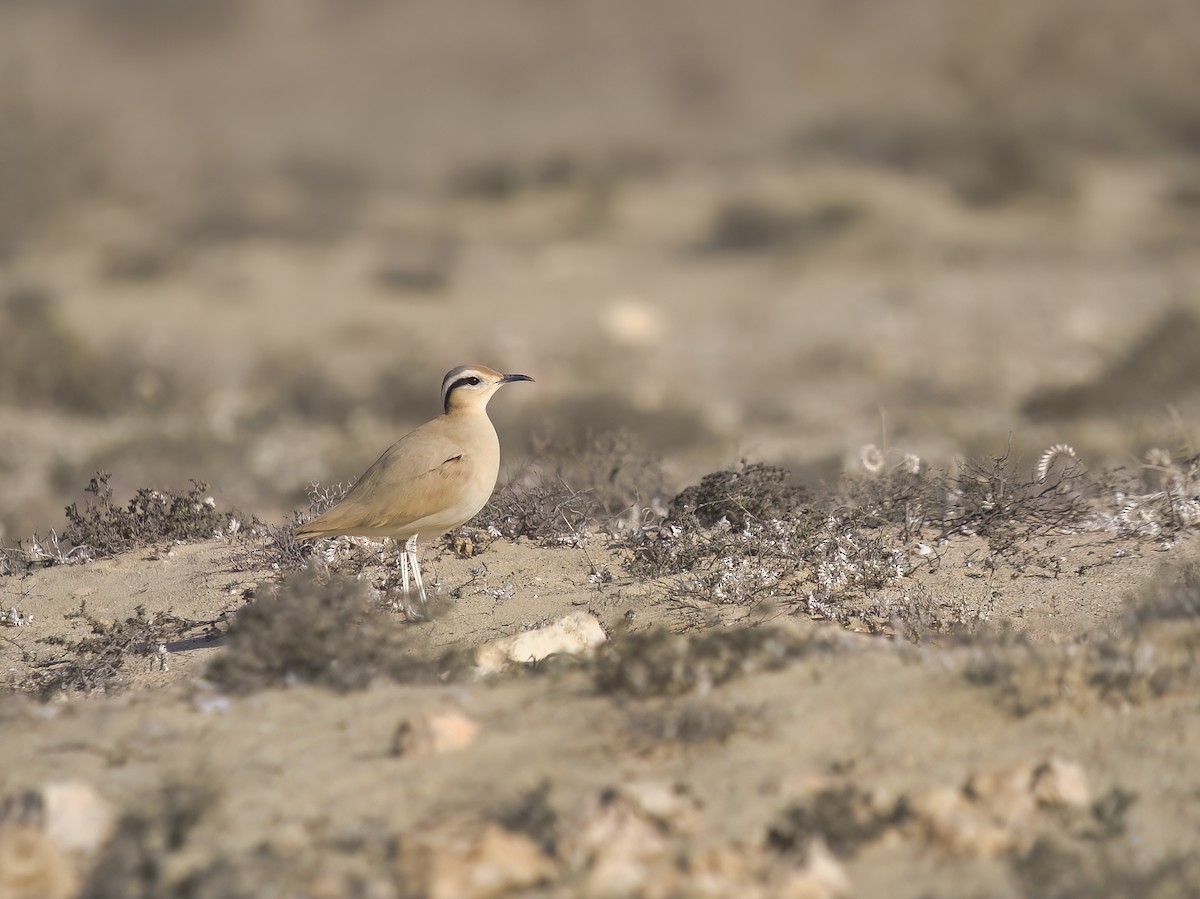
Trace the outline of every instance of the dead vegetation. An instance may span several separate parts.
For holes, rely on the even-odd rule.
[[[67,621],[80,621],[90,630],[88,635],[78,639],[56,636],[44,638],[42,642],[59,650],[51,657],[40,657],[27,650],[24,655],[29,672],[23,680],[15,685],[18,690],[33,693],[44,701],[65,693],[115,692],[123,686],[133,664],[141,664],[149,668],[157,664],[165,670],[168,644],[204,632],[212,633],[213,622],[202,622],[180,617],[169,611],[150,613],[140,604],[132,615],[123,621],[102,620],[89,613],[84,602],[77,612],[66,615]]]
[[[287,575],[279,584],[262,587],[229,623],[228,646],[211,664],[206,675],[222,691],[238,694],[296,683],[312,683],[340,692],[365,688],[375,677],[389,677],[402,682],[437,682],[463,669],[463,661],[455,652],[431,654],[425,642],[388,613],[362,582],[342,573],[308,569]]]
[[[117,895],[138,899],[166,896],[215,896],[221,893],[220,887],[214,890],[215,871],[185,873],[170,862],[186,852],[196,827],[211,810],[218,797],[211,785],[198,778],[168,783],[144,799],[138,807],[128,810],[118,821],[115,833],[96,860],[79,895],[80,899],[104,899]]]
[[[598,650],[592,665],[594,687],[600,694],[638,698],[681,695],[708,689],[752,672],[782,668],[792,660],[814,652],[827,651],[832,648],[825,638],[770,626],[717,629],[685,635],[673,634],[661,628],[640,632],[618,632]]]
[[[756,201],[743,199],[730,201],[716,210],[707,236],[699,247],[706,252],[741,253],[780,249],[798,253],[839,236],[857,224],[865,215],[865,209],[849,203],[832,203],[801,211],[780,210]]]
[[[1154,699],[1195,681],[1200,653],[1200,565],[1193,562],[1163,575],[1128,600],[1123,624],[1113,633],[1096,635],[1086,642],[1065,646],[1038,644],[1005,630],[976,635],[964,675],[970,683],[990,689],[997,702],[1018,717],[1065,702],[1115,701],[1123,703],[1139,703]]]
[[[135,547],[167,541],[188,541],[230,535],[241,529],[241,515],[234,510],[219,510],[205,483],[193,479],[191,488],[179,493],[140,487],[124,507],[114,504],[109,473],[99,472],[85,489],[96,498],[87,502],[81,511],[74,502],[66,510],[68,523],[62,537],[73,546],[85,548],[88,557],[95,559],[117,554]]]
[[[709,697],[689,696],[679,700],[669,700],[659,703],[645,702],[630,706],[627,710],[627,727],[633,749],[642,753],[677,749],[688,750],[711,745],[723,745],[736,734],[752,732],[760,725],[763,718],[762,710],[724,703]]]
[[[186,542],[217,538],[231,538],[241,533],[245,519],[237,510],[219,508],[204,482],[193,479],[190,487],[181,492],[144,487],[136,490],[133,496],[124,506],[114,502],[109,472],[97,472],[85,489],[94,498],[86,501],[82,510],[76,502],[66,508],[67,524],[61,535],[52,529],[45,537],[38,533],[9,547],[0,545],[0,575],[41,566],[86,562],[113,556],[136,548],[171,542]]]
[[[851,859],[859,850],[877,840],[890,828],[902,825],[911,815],[904,801],[881,801],[859,788],[851,785],[840,785],[820,789],[810,796],[783,809],[767,830],[767,845],[779,853],[802,853],[816,840],[822,840],[836,856]]]
[[[845,475],[836,488],[815,493],[790,484],[787,470],[759,464],[713,473],[675,496],[666,519],[624,532],[628,571],[636,577],[660,581],[668,599],[689,626],[703,624],[734,608],[755,612],[777,607],[846,625],[853,621],[871,631],[899,632],[910,638],[977,626],[981,612],[911,588],[901,599],[893,595],[913,571],[937,567],[949,541],[965,537],[986,540],[986,550],[972,562],[988,572],[1004,568],[1020,575],[1054,578],[1064,575],[1052,542],[1067,535],[1099,545],[1114,540],[1169,540],[1200,520],[1200,481],[1195,460],[1172,461],[1170,454],[1156,449],[1142,471],[1090,473],[1066,444],[1049,448],[1030,475],[1023,475],[1007,451],[945,472],[932,470],[913,455],[888,454],[870,445],[863,450],[863,472]]]
[[[1171,854],[1149,863],[1141,862],[1131,850],[1102,841],[1070,841],[1060,838],[1042,837],[1026,853],[1013,853],[1008,862],[1023,894],[1055,899],[1080,899],[1100,895],[1145,897],[1149,899],[1173,899],[1191,894],[1200,876],[1200,866],[1194,854]]]

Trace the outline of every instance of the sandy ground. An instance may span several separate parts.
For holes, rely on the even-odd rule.
[[[102,12],[0,3],[0,52],[16,61],[0,92],[2,117],[24,124],[0,134],[0,542],[11,559],[25,559],[36,531],[43,549],[96,471],[108,471],[118,504],[143,487],[180,491],[195,477],[245,524],[232,538],[149,545],[84,564],[0,567],[1,650],[0,805],[0,897],[141,896],[1177,896],[1196,892],[1200,724],[1194,612],[1129,633],[1129,611],[1159,574],[1197,558],[1195,527],[1128,526],[1145,498],[1121,492],[1128,476],[1163,485],[1162,458],[1184,469],[1200,448],[1200,176],[1195,159],[1195,16],[1168,0],[1145,13],[1018,2],[985,14],[939,0],[894,4],[668,2],[652,28],[635,4],[502,2],[469,16],[435,0],[333,13],[324,2],[176,3],[169,17],[133,0],[105,0]],[[498,539],[473,559],[436,547],[423,558],[448,607],[431,621],[386,620],[413,652],[467,650],[586,611],[620,641],[662,627],[682,641],[754,626],[802,647],[774,666],[746,662],[729,681],[641,698],[600,686],[594,662],[413,685],[382,677],[348,694],[301,683],[227,696],[205,674],[229,643],[197,633],[167,646],[166,667],[130,655],[109,692],[37,700],[20,686],[89,628],[77,610],[118,625],[141,608],[225,626],[256,585],[279,581],[261,530],[307,507],[309,485],[346,483],[405,431],[435,415],[442,373],[469,360],[536,377],[491,404],[504,452],[503,482],[536,468],[661,513],[678,490],[742,458],[787,466],[794,481],[822,491],[861,471],[864,444],[952,473],[966,460],[1007,453],[1024,479],[1048,446],[1070,444],[1122,526],[1036,536],[1019,565],[992,556],[985,538],[958,534],[844,615],[794,614],[798,603],[715,609],[707,627],[673,600],[671,578],[634,578],[629,553],[599,522],[582,548]],[[125,823],[111,848],[63,849],[21,796],[74,781]],[[886,615],[924,604],[963,620],[913,635]],[[635,488],[615,487],[601,448],[619,432]],[[420,738],[450,720],[461,746]]]
[[[558,816],[560,860],[601,797],[614,791],[663,790],[676,799],[656,826],[668,845],[624,860],[642,890],[703,894],[695,883],[671,886],[676,857],[697,869],[724,853],[752,869],[787,810],[829,790],[854,789],[878,804],[903,800],[919,808],[980,778],[1018,780],[1053,759],[1077,767],[1086,780],[1083,807],[1039,805],[1026,818],[1008,808],[1021,800],[1000,792],[996,811],[921,820],[836,852],[847,883],[819,894],[1028,896],[1028,876],[1057,878],[1077,889],[1097,882],[1079,873],[1077,853],[1103,846],[1100,863],[1146,881],[1194,849],[1195,809],[1196,693],[1186,687],[1143,702],[1058,688],[1050,670],[1031,675],[1055,699],[1029,714],[1015,714],[1004,694],[970,682],[966,673],[987,648],[937,640],[915,646],[777,614],[767,622],[829,635],[833,642],[784,666],[679,697],[624,698],[598,692],[587,675],[573,672],[434,686],[405,686],[383,681],[349,695],[304,685],[228,698],[204,683],[204,666],[225,648],[196,639],[172,646],[165,672],[144,657],[129,659],[122,693],[51,702],[5,698],[5,794],[66,780],[87,782],[118,810],[162,802],[159,791],[184,783],[213,796],[171,864],[209,874],[220,859],[254,873],[252,884],[291,883],[295,895],[320,895],[321,883],[370,883],[385,896],[401,882],[418,892],[448,888],[412,862],[383,863],[374,856],[388,839],[444,851],[546,784],[546,801]],[[622,576],[607,584],[588,583],[593,563],[619,569],[622,556],[596,540],[584,551],[499,541],[471,560],[444,553],[426,565],[443,593],[467,585],[445,616],[411,627],[433,648],[472,646],[586,609],[612,630],[631,612],[638,629],[679,620],[654,587]],[[19,677],[25,669],[17,648],[35,649],[38,637],[73,632],[63,617],[85,600],[90,615],[121,621],[138,607],[201,619],[243,605],[242,590],[270,572],[247,570],[247,541],[182,545],[75,566],[59,566],[3,580],[4,605],[18,604],[35,619],[5,633],[4,667]],[[1084,539],[1056,545],[1066,571],[1104,561],[1083,575],[1019,576],[1007,569],[977,577],[964,560],[979,550],[963,537],[938,570],[905,578],[896,592],[953,596],[1045,644],[1084,644],[1118,627],[1127,599],[1162,563],[1195,555],[1194,539],[1168,552]],[[398,727],[459,713],[479,727],[465,746],[395,754]],[[559,862],[538,895],[615,894],[578,862]],[[1100,826],[1091,805],[1116,794],[1137,797],[1114,837],[1079,836]],[[1039,836],[1065,845],[1063,868],[1028,874],[1030,847]],[[733,873],[719,890],[784,889],[775,873]],[[256,868],[249,854],[279,859],[290,873]],[[497,890],[525,892],[531,885],[510,872]],[[450,866],[495,863],[468,855]],[[808,872],[799,859],[769,864]],[[482,886],[463,895],[494,895]]]

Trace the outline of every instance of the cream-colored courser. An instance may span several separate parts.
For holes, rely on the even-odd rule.
[[[497,434],[485,410],[491,397],[505,383],[534,380],[524,374],[504,374],[482,365],[463,365],[449,371],[442,382],[441,395],[444,414],[409,433],[389,448],[357,481],[340,503],[297,528],[296,537],[302,539],[345,535],[395,539],[406,543],[400,559],[403,590],[409,590],[409,564],[422,602],[427,600],[415,551],[418,537],[434,538],[465,523],[483,509],[493,490],[498,476],[500,452]]]

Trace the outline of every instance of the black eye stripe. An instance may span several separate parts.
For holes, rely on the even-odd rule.
[[[470,387],[479,386],[482,382],[478,376],[472,375],[468,375],[459,378],[454,381],[446,388],[444,396],[444,409],[448,412],[450,398],[454,391],[460,387]]]

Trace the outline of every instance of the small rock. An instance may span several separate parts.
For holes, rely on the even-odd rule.
[[[694,831],[698,823],[697,806],[695,800],[680,787],[674,787],[660,781],[637,781],[620,787],[620,795],[627,800],[643,815],[675,833],[689,833]]]
[[[414,893],[434,899],[486,899],[532,888],[552,880],[557,872],[554,863],[530,837],[510,832],[496,824],[489,824],[482,832],[472,837],[443,837],[408,848],[403,852],[400,862],[406,883],[413,887]]]
[[[0,830],[0,899],[69,899],[77,894],[80,886],[78,875],[66,855],[47,834],[30,826],[16,825],[1,825]]]
[[[1085,773],[1079,764],[1056,758],[1052,758],[1034,771],[1032,789],[1033,795],[1039,805],[1046,807],[1058,807],[1081,808],[1086,807],[1090,802],[1091,796]]]
[[[562,842],[563,855],[571,869],[581,877],[583,895],[590,897],[624,897],[639,894],[655,872],[668,858],[668,844],[662,828],[654,823],[633,804],[614,790],[602,793],[586,804],[574,817],[565,830]]]
[[[807,861],[802,867],[789,871],[777,878],[771,895],[780,899],[834,899],[850,894],[850,882],[843,866],[827,848],[822,840],[817,839],[810,844]]]
[[[477,736],[480,728],[477,722],[456,709],[443,709],[426,713],[400,723],[393,737],[391,754],[395,756],[410,755],[434,755],[461,749],[471,744]]]
[[[572,613],[546,626],[497,640],[476,648],[476,673],[482,676],[499,673],[511,663],[526,664],[539,661],[555,653],[585,654],[608,639],[597,618],[588,613],[580,611]]]
[[[995,821],[982,809],[970,801],[961,790],[950,788],[936,788],[916,797],[912,803],[913,813],[924,828],[929,840],[954,854],[975,857],[994,858],[1006,852],[1012,844],[1011,834],[1008,828]]]
[[[77,781],[64,781],[47,784],[42,790],[44,809],[44,828],[48,837],[64,852],[89,855],[98,851],[112,835],[116,822],[116,815],[112,805],[88,784]]]
[[[1033,769],[1024,763],[1009,768],[973,775],[969,780],[965,788],[966,795],[1001,823],[1014,826],[1026,821],[1036,809],[1032,791]]]
[[[763,887],[757,883],[745,851],[732,847],[717,847],[688,860],[685,888],[680,891],[682,895],[696,899],[723,899],[734,896],[744,899],[759,899],[764,896]]]

